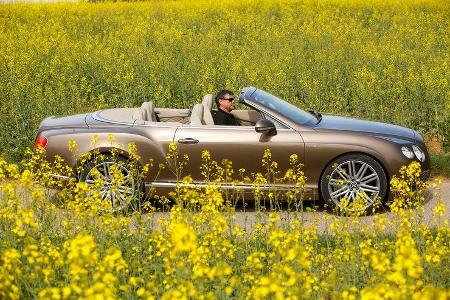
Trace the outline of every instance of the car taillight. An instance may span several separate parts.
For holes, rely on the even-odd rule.
[[[39,135],[36,139],[35,145],[35,149],[42,148],[46,149],[45,148],[47,144],[48,140],[45,136],[41,135]]]

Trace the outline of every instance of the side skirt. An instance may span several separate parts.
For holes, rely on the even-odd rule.
[[[167,182],[155,181],[157,182],[146,183],[145,187],[147,191],[153,188],[158,192],[163,192],[160,194],[166,194],[176,188],[177,186],[181,188],[206,188],[209,184],[205,182],[195,182],[187,184],[183,183],[178,183],[174,181],[165,181]],[[245,192],[243,193],[251,195],[256,186],[249,184],[240,184],[224,183],[218,185],[218,188],[224,190],[235,190]],[[319,199],[318,190],[318,186],[311,184],[306,184],[304,192],[304,200],[315,200]],[[267,191],[268,190],[286,191],[290,190],[295,189],[295,186],[290,185],[276,184],[271,185],[264,185],[258,186],[259,189]]]

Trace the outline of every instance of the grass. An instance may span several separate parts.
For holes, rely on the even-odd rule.
[[[432,174],[435,175],[439,175],[444,176],[448,178],[450,178],[450,154],[436,153],[430,153],[430,156],[432,168]]]

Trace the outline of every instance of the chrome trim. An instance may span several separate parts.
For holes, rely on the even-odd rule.
[[[296,131],[290,127],[292,126],[290,126],[284,122],[282,121],[278,118],[274,116],[269,113],[265,112],[262,113],[265,114],[269,116],[271,118],[275,120],[283,125],[292,131]],[[278,129],[277,127],[277,131],[283,129]],[[283,130],[285,130],[284,128]]]
[[[98,115],[98,114],[102,112],[104,110],[100,110],[93,113],[92,114],[92,118],[98,121],[107,123],[120,125],[137,126],[149,127],[166,128],[174,128],[178,127],[184,123],[174,124],[172,126],[168,125],[161,125],[164,123],[153,122],[150,124],[141,124],[136,122],[136,120],[132,123],[115,121],[103,118]]]
[[[74,178],[74,177],[67,176],[63,175],[53,174],[48,173],[49,176],[54,178],[68,181]]]
[[[184,128],[203,129],[210,129],[214,130],[227,129],[231,129],[243,131],[247,131],[252,130],[250,131],[255,131],[255,126],[237,126],[217,125],[208,125],[196,126],[192,126],[188,124],[184,124],[181,126],[177,126],[180,128]],[[278,129],[277,127],[277,131],[296,131],[292,129],[291,128],[285,129]]]
[[[145,186],[156,187],[154,188],[163,187],[176,187],[177,185],[180,187],[191,187],[189,188],[199,187],[204,188],[215,183],[195,182],[187,184],[186,183],[168,182],[152,182],[150,183],[145,183]],[[249,184],[232,184],[226,183],[224,184],[219,184],[218,187],[222,189],[236,189],[253,190],[256,186]],[[262,185],[258,187],[264,190],[274,189],[281,190],[287,190],[296,188],[292,185],[286,185],[280,184],[278,185]],[[315,189],[310,187],[305,187],[305,192],[308,191]]]

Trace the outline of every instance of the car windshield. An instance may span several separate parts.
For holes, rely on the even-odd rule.
[[[252,94],[252,98],[258,103],[269,109],[276,111],[284,116],[288,119],[298,124],[305,125],[314,125],[317,123],[317,119],[315,117],[299,108],[279,98],[261,90],[257,90]]]

